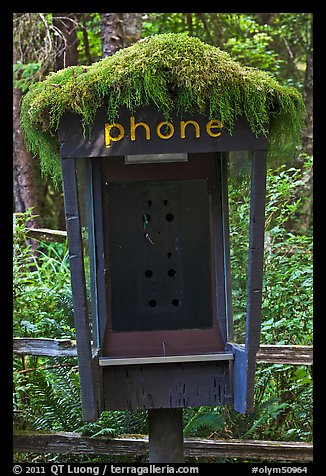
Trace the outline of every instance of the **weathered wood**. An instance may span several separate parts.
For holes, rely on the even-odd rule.
[[[162,284],[158,290],[161,296],[168,294],[170,289],[183,294],[183,301],[188,300],[184,291],[189,287],[187,278],[178,281],[183,286],[176,286],[178,279],[182,276],[188,276],[189,263],[179,261],[182,256],[191,262],[196,258],[192,254],[186,251],[193,240],[189,240],[183,232],[182,247],[178,233],[175,237],[177,242],[170,233],[158,228],[154,231],[155,241],[151,229],[147,230],[155,243],[154,247],[139,231],[137,223],[137,232],[131,234],[134,243],[128,246],[139,248],[147,243],[151,249],[146,248],[144,256],[134,250],[129,260],[118,252],[125,265],[118,267],[113,264],[117,257],[115,242],[110,235],[111,226],[109,208],[109,193],[105,193],[103,201],[103,224],[105,244],[104,249],[110,249],[109,240],[113,243],[112,254],[105,253],[105,262],[106,271],[102,272],[98,267],[98,276],[105,275],[107,282],[107,289],[105,295],[113,298],[112,294],[116,286],[110,287],[110,276],[114,281],[113,268],[120,270],[127,269],[122,276],[123,280],[120,288],[125,290],[128,281],[128,289],[133,289],[132,294],[135,295],[138,285],[131,286],[130,277],[135,275],[135,267],[139,268],[139,276],[142,275],[149,281],[146,285],[140,278],[139,285],[139,291],[142,296],[144,287],[148,287],[148,296],[153,291],[152,287],[154,275],[157,286],[157,279],[162,279]],[[225,342],[221,335],[221,324],[217,325],[215,289],[214,288],[212,302],[213,314],[211,318],[212,326],[200,329],[196,328],[181,328],[172,330],[160,329],[149,331],[131,331],[111,332],[108,328],[102,349],[102,355],[119,356],[136,356],[169,354],[174,355],[179,354],[211,352],[223,351]],[[109,189],[111,184],[135,184],[135,178],[142,183],[152,183],[156,182],[169,183],[173,180],[181,183],[198,178],[208,180],[208,190],[211,190],[211,184],[213,180],[212,165],[217,159],[216,154],[190,154],[188,163],[170,163],[168,167],[162,164],[156,167],[152,164],[139,164],[135,166],[126,167],[123,157],[110,157],[110,160],[102,160],[102,183],[103,189]],[[141,320],[152,321],[153,317],[161,313],[160,300],[153,296],[157,302],[155,309],[149,307],[150,315],[144,304],[150,300],[142,301],[136,292],[138,302],[136,311],[134,305],[128,315],[132,314],[135,321],[139,315]],[[151,228],[158,219],[153,217],[154,207],[156,216],[158,203],[149,196],[148,200],[144,200],[144,209],[139,210],[136,214],[143,221],[143,213],[150,215],[152,220],[144,226]],[[219,282],[222,287],[224,281],[220,279],[223,274],[223,266],[214,271],[213,254],[221,248],[214,245],[213,240],[210,240],[211,257],[209,258],[210,268],[207,272],[211,275],[211,280],[216,281],[215,275],[219,276]],[[123,226],[119,228],[119,233],[117,237],[120,241],[120,235],[130,236],[130,226],[124,227],[129,224],[129,211],[122,218]],[[160,261],[163,267],[157,265],[155,270],[150,267],[148,263],[145,268],[145,261],[150,258],[150,253]],[[171,306],[173,315],[179,314],[186,304],[180,301],[181,305],[176,307]],[[163,272],[166,266],[175,270],[176,274],[173,279]],[[155,271],[150,279],[142,274],[146,270]],[[121,307],[126,298],[126,292],[118,301],[118,306]],[[190,314],[194,315],[194,308],[198,308],[200,301],[198,297]],[[177,222],[176,218],[168,224],[174,223],[171,233]],[[163,305],[166,313],[171,304]],[[173,250],[167,245],[168,241],[173,245]],[[198,293],[197,287],[191,287],[192,296],[195,288]],[[164,207],[168,205],[167,200],[163,200]],[[173,296],[170,302],[175,298],[179,299],[180,296]],[[166,211],[162,218],[165,223]],[[171,281],[169,283],[165,282],[166,277]],[[200,308],[197,313],[199,315],[203,309]],[[218,231],[221,235],[221,226]],[[222,310],[222,301],[219,306]],[[212,215],[216,214],[213,209]],[[167,198],[162,196],[162,200]],[[219,293],[223,296],[223,292]]]
[[[73,357],[77,356],[76,342],[74,340],[64,339],[34,338],[13,338],[13,352],[17,354],[36,355],[54,357],[63,357],[68,356]],[[313,365],[313,346],[285,345],[261,345],[257,355],[257,363],[273,363],[297,365]],[[239,344],[238,347],[241,348],[245,345]]]
[[[104,211],[110,219],[107,230],[109,241],[108,255],[109,259],[111,299],[111,320],[112,332],[161,331],[187,329],[203,329],[212,327],[210,255],[208,184],[208,178],[175,180],[171,173],[171,180],[143,182],[139,181],[116,183],[108,182],[105,190],[107,207]],[[168,338],[166,353],[173,351],[172,344]],[[162,356],[162,345],[161,340],[155,353]],[[140,227],[140,221],[146,219],[145,227]],[[152,243],[144,236],[151,236]],[[220,351],[224,346],[223,340],[220,345]],[[168,250],[172,256],[168,257]]]
[[[305,462],[313,460],[313,443],[297,442],[264,441],[252,440],[247,441],[243,440],[222,440],[192,439],[185,439],[184,448],[186,457],[209,457],[249,459],[268,461],[290,461]]]
[[[225,152],[221,154],[221,160],[220,164],[221,170],[221,207],[223,211],[222,219],[223,235],[224,272],[225,286],[225,304],[226,326],[227,340],[234,340],[233,304],[232,301],[232,281],[231,276],[230,253],[230,234],[229,211],[228,184],[228,169],[229,153]]]
[[[231,383],[228,370],[229,366],[228,361],[209,361],[207,362],[195,362],[117,366],[113,367],[109,366],[102,367],[103,373],[105,410],[125,410],[197,407],[203,405],[211,406],[232,404],[232,395],[230,389]]]
[[[91,340],[91,333],[88,318],[88,306],[83,255],[83,244],[81,232],[81,218],[79,208],[77,185],[77,179],[75,165],[75,159],[68,159],[61,162],[67,234],[68,234],[69,257],[74,314],[74,320],[76,331],[79,372],[81,387],[82,405],[83,417],[85,421],[96,421],[99,415],[99,388],[97,378],[96,367],[97,361],[92,357]]]
[[[225,237],[223,224],[226,211],[223,207],[223,200],[222,193],[226,176],[222,177],[222,153],[220,153],[211,161],[212,175],[212,185],[211,206],[211,241],[213,248],[211,251],[211,265],[214,271],[212,276],[214,287],[214,303],[213,314],[215,321],[216,319],[222,335],[224,346],[227,339],[227,331],[226,296],[227,291],[225,277],[226,267],[229,263],[230,257],[225,252]]]
[[[254,398],[255,373],[256,365],[256,354],[259,348],[260,342],[261,314],[264,249],[265,212],[266,190],[267,156],[267,150],[257,150],[253,152],[252,161],[251,181],[250,226],[249,251],[248,258],[248,290],[246,316],[246,384],[245,410],[251,412],[253,408]]]
[[[36,338],[35,338],[13,338],[13,352],[17,354],[36,355],[40,356],[57,357],[77,357],[76,341],[65,339]]]
[[[105,265],[105,250],[103,224],[102,192],[101,169],[101,158],[94,158],[91,163],[92,171],[93,208],[94,220],[94,224],[96,232],[94,237],[96,250],[96,266],[97,270],[96,274],[98,322],[98,344],[100,348],[103,348],[104,339],[108,313],[107,303],[107,299],[109,291],[106,287],[106,274],[108,271]]]
[[[183,434],[182,409],[173,409],[154,409],[148,411],[149,445],[149,463],[184,463],[184,443]]]
[[[235,410],[241,413],[248,413],[253,410],[254,390],[256,359],[256,354],[259,348],[260,340],[261,312],[263,267],[264,249],[264,241],[266,185],[267,155],[267,150],[254,150],[252,155],[251,172],[250,224],[249,246],[248,259],[248,284],[246,314],[246,326],[245,349],[240,349],[234,346],[235,355],[234,366],[234,406]]]
[[[266,363],[270,364],[299,365],[313,365],[313,346],[295,345],[267,345],[261,344],[259,349],[257,353],[256,360],[258,364]],[[245,348],[244,344],[237,344],[237,347],[241,350]]]
[[[27,237],[32,238],[34,238],[40,241],[51,242],[65,242],[67,238],[67,232],[62,230],[54,230],[43,228],[28,228],[27,231]]]
[[[257,354],[257,363],[278,363],[282,364],[303,365],[313,365],[313,346],[287,345],[260,345],[260,348]]]
[[[182,116],[183,121],[194,120],[199,124],[200,134],[196,137],[193,128],[186,131],[185,138],[181,138],[180,117],[175,112],[171,111],[171,121],[174,125],[175,131],[170,138],[166,137],[166,140],[162,140],[155,131],[158,124],[165,121],[164,114],[151,105],[138,108],[134,115],[135,123],[145,122],[150,129],[150,139],[146,139],[144,128],[138,129],[135,133],[135,141],[131,137],[131,113],[126,107],[120,107],[118,123],[123,127],[122,137],[118,140],[106,140],[111,136],[110,132],[106,138],[104,126],[108,123],[107,110],[103,107],[98,110],[89,133],[86,139],[83,131],[83,127],[80,115],[68,112],[62,116],[59,129],[60,151],[61,158],[106,157],[145,154],[176,153],[217,152],[235,150],[255,150],[265,148],[267,144],[267,138],[261,135],[257,137],[253,133],[247,120],[243,117],[238,120],[233,129],[232,134],[221,128],[221,136],[214,137],[206,133],[206,126],[209,114],[208,109],[205,114],[191,113],[186,113]]]
[[[13,446],[15,452],[51,453],[62,454],[93,454],[133,456],[137,455],[148,454],[148,438],[130,436],[110,439],[100,436],[93,438],[74,433],[55,433],[21,432],[14,435]],[[187,438],[184,441],[184,453],[186,458],[192,457],[201,458],[207,457],[249,459],[268,461],[285,461],[308,462],[313,460],[313,443],[299,442],[292,442],[245,440],[218,440]]]
[[[76,369],[79,367],[70,363],[62,363],[60,364],[53,365],[47,366],[39,366],[32,368],[26,368],[17,372],[17,374],[26,374],[26,373],[38,371],[43,370],[48,370],[58,368],[68,367]]]

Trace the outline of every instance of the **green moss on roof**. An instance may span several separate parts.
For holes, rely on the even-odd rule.
[[[129,47],[124,49],[89,66],[72,66],[48,75],[45,81],[32,85],[22,101],[21,122],[28,149],[34,154],[39,156],[43,173],[57,182],[60,178],[59,155],[59,145],[57,137],[57,130],[62,116],[67,110],[81,115],[85,128],[91,125],[99,108],[107,104],[108,121],[113,121],[117,118],[120,106],[125,106],[133,113],[138,107],[154,103],[168,120],[173,109],[181,115],[185,112],[204,112],[208,106],[210,118],[219,118],[223,123],[225,128],[231,132],[238,116],[245,115],[254,134],[269,134],[270,145],[287,143],[298,144],[305,117],[305,107],[300,93],[294,88],[280,85],[274,77],[267,73],[250,67],[245,67],[231,59],[227,53],[196,38],[181,34],[167,33],[146,38]]]

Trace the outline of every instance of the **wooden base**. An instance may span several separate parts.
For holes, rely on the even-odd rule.
[[[183,433],[182,416],[182,409],[154,409],[148,411],[149,437],[149,463],[184,463]]]

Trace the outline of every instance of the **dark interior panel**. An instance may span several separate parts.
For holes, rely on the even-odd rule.
[[[110,262],[112,331],[123,331],[167,330],[204,328],[212,326],[211,294],[210,241],[208,193],[207,179],[193,179],[191,180],[170,180],[139,182],[108,182],[105,189],[107,195],[108,235]]]

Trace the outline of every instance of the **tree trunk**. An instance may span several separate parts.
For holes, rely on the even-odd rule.
[[[88,61],[88,64],[90,65],[94,62],[91,52],[90,48],[89,41],[88,33],[86,25],[87,19],[87,15],[86,13],[82,13],[80,18],[82,26],[82,32],[84,44],[85,55]]]
[[[13,90],[13,182],[14,210],[17,212],[26,212],[29,208],[33,208],[32,215],[39,215],[38,199],[32,159],[32,157],[30,153],[26,151],[23,134],[20,124],[20,104],[22,96],[22,91],[15,87]],[[39,228],[39,217],[31,219],[28,223],[29,227]],[[17,60],[17,53],[15,43],[13,46],[13,59],[15,63]]]
[[[307,112],[306,122],[306,126],[302,133],[302,143],[305,154],[313,155],[313,56],[312,33],[311,31],[311,37],[309,49],[307,53],[307,59],[305,77],[303,96]],[[313,202],[312,198],[313,194],[313,170],[312,168],[302,176],[304,184],[298,191],[298,195],[302,198],[302,203],[300,211],[300,224],[299,231],[305,234],[312,225],[313,209]]]
[[[78,61],[78,54],[77,47],[78,43],[77,32],[77,21],[79,17],[79,13],[53,13],[53,25],[57,28],[59,36],[57,38],[57,52],[55,60],[55,70],[57,71],[67,67],[76,65]],[[66,227],[64,205],[62,194],[62,190],[61,190],[53,192],[52,199],[57,210],[57,215],[56,219],[57,223],[56,228],[64,231]],[[47,182],[47,193],[50,194],[49,185]]]
[[[56,71],[77,64],[78,57],[77,48],[78,41],[77,36],[77,13],[53,13],[53,26],[59,30],[59,35],[57,38],[57,43],[58,55],[56,56],[55,67]]]
[[[140,39],[142,26],[142,13],[101,13],[101,23],[102,51],[102,56],[104,57],[112,55],[120,49],[129,46]]]
[[[104,57],[113,55],[117,51],[123,47],[123,26],[122,13],[101,13],[101,19],[100,24],[101,28],[102,48],[102,56]]]
[[[259,24],[268,24],[270,25],[273,21],[275,16],[275,13],[253,13],[253,14],[256,18]]]
[[[142,27],[142,13],[123,13],[123,42],[124,48],[131,45],[140,39],[141,35]]]
[[[304,129],[302,139],[305,152],[309,155],[313,155],[313,50],[312,43],[308,53],[306,68],[305,76],[304,91],[303,95],[307,111],[306,128]]]
[[[211,12],[213,31],[214,42],[213,44],[218,47],[223,48],[224,41],[223,30],[223,26],[222,17],[220,13],[218,13],[212,14]]]

